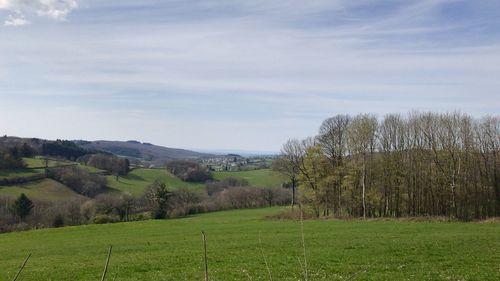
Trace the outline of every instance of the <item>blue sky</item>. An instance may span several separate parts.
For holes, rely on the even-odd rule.
[[[374,113],[381,117],[387,113],[421,110],[446,111],[461,110],[477,117],[500,113],[500,1],[410,0],[394,1],[335,0],[287,1],[255,0],[251,1],[69,0],[0,0],[0,134],[45,138],[139,140],[167,146],[197,149],[236,149],[266,151],[278,151],[287,138],[314,136],[322,120],[339,113]]]

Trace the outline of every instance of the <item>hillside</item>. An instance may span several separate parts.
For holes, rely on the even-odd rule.
[[[108,187],[112,188],[138,196],[142,195],[148,186],[149,186],[156,180],[164,182],[171,191],[181,187],[186,187],[195,190],[199,190],[204,187],[204,183],[191,183],[183,181],[166,171],[166,169],[151,169],[139,168],[131,171],[128,175],[121,177],[117,180],[114,176],[107,176]]]
[[[195,159],[209,157],[214,155],[182,149],[171,148],[135,141],[112,141],[100,140],[98,141],[76,141],[74,142],[86,149],[93,150],[99,150],[130,158],[136,159],[149,162],[156,166],[160,166],[164,165],[166,161],[177,159]]]
[[[269,169],[258,169],[260,170],[241,171],[237,171],[231,172],[227,171],[215,172],[213,173],[216,180],[221,180],[228,177],[243,179],[247,180],[251,186],[262,187],[281,187],[282,184],[287,181],[287,178],[281,174],[280,174]]]
[[[67,201],[78,198],[81,199],[85,199],[85,197],[78,194],[66,186],[58,182],[51,179],[42,179],[44,180],[35,181],[23,184],[14,185],[6,186],[0,186],[0,196],[10,197],[14,200],[16,198],[22,193],[33,199],[45,201]]]
[[[99,280],[105,260],[108,246],[113,245],[107,280],[112,280],[117,273],[117,280],[203,280],[203,248],[200,234],[203,229],[207,235],[207,246],[210,280],[269,280],[263,257],[265,255],[274,280],[303,280],[301,265],[303,260],[300,223],[296,221],[277,221],[263,219],[267,215],[277,212],[279,208],[217,212],[180,219],[148,221],[39,230],[17,233],[0,234],[0,280],[10,280],[28,253],[32,256],[21,276],[24,281],[47,280],[71,281],[76,280]],[[316,220],[304,222],[304,228],[309,280],[499,280],[500,223],[449,223],[398,221]]]

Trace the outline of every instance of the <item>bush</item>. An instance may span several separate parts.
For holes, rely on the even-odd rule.
[[[101,154],[95,154],[84,158],[86,165],[92,166],[102,170],[105,170],[109,172],[114,175],[127,175],[129,171],[129,160],[125,158],[121,158],[113,155]]]
[[[78,193],[89,197],[93,197],[106,189],[106,178],[102,176],[98,175],[91,174],[87,171],[77,166],[68,166],[66,167],[61,167],[46,169],[46,176],[62,183],[66,185],[74,191]]]
[[[174,160],[166,163],[167,170],[179,178],[184,181],[191,182],[205,182],[209,180],[214,179],[209,169],[205,167],[203,167],[197,163],[192,161],[182,160]]]
[[[52,226],[56,228],[63,227],[64,225],[64,219],[62,215],[61,214],[57,214],[54,218],[52,224]]]
[[[249,183],[246,179],[242,179],[231,177],[227,177],[220,181],[218,181],[208,182],[205,186],[206,191],[209,196],[212,196],[226,189],[233,187],[244,187],[249,185]]]
[[[12,148],[4,149],[0,150],[0,169],[15,169],[27,167],[23,160],[22,157],[23,157],[21,149],[17,147],[10,147]]]
[[[115,221],[111,216],[107,215],[99,214],[101,215],[96,215],[94,219],[94,223],[97,224],[103,224],[114,223]]]

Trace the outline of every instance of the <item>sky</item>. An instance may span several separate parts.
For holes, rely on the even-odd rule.
[[[322,120],[337,114],[373,113],[380,117],[388,113],[405,113],[412,110],[445,112],[459,110],[477,117],[500,114],[500,1],[412,0],[389,1],[345,0],[254,0],[250,1],[174,0],[0,0],[0,134],[51,139],[122,140],[138,140],[171,147],[206,150],[231,149],[276,152],[287,139],[316,135]]]

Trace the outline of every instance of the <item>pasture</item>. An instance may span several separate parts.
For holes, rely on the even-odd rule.
[[[68,187],[58,182],[51,179],[42,179],[44,180],[35,181],[23,184],[14,185],[8,186],[4,186],[0,187],[0,196],[5,196],[9,197],[16,198],[23,193],[30,198],[45,201],[59,201],[70,200],[74,198],[84,198],[83,196],[78,194],[72,190]]]
[[[85,280],[99,280],[107,253],[108,244],[114,245],[107,280],[111,280],[116,273],[119,280],[203,280],[202,242],[200,233],[203,229],[207,234],[209,270],[210,280],[269,280],[264,260],[264,255],[268,263],[274,280],[302,280],[303,273],[300,263],[304,264],[302,247],[300,222],[267,220],[264,216],[277,212],[280,208],[227,211],[193,216],[187,218],[156,221],[147,221],[38,230],[18,233],[0,234],[0,280],[10,280],[28,252],[33,254],[20,280],[55,280],[62,281]],[[314,220],[304,222],[304,230],[309,280],[356,280],[500,280],[500,223],[420,222],[387,220],[365,221]]]
[[[201,183],[194,183],[184,182],[170,173],[165,169],[154,169],[138,168],[133,170],[127,175],[116,180],[116,176],[108,176],[107,178],[109,187],[138,196],[139,195],[143,194],[147,187],[157,180],[165,182],[169,189],[176,189],[181,187],[185,187],[200,191],[205,185]]]
[[[258,170],[245,171],[227,172],[214,172],[214,179],[221,180],[225,178],[230,177],[245,179],[248,181],[251,186],[264,187],[279,187],[287,180],[284,176],[269,169],[262,169]]]

